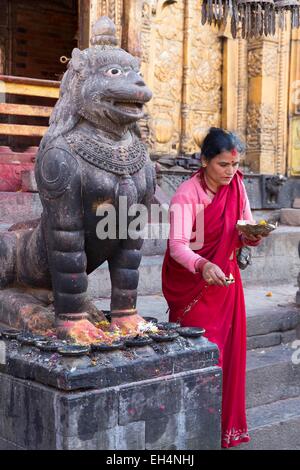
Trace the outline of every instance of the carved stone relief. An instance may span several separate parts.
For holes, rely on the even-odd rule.
[[[118,40],[118,44],[122,43],[121,42],[122,26],[123,1],[123,0],[91,0],[96,2],[93,6],[93,18],[92,22],[101,16],[107,16],[114,21],[116,28],[116,35]]]
[[[199,150],[199,146],[209,127],[221,125],[222,45],[222,40],[218,35],[218,31],[210,26],[201,26],[201,5],[195,2],[189,2],[189,10],[183,2],[144,1],[142,5],[142,29],[141,34],[143,71],[146,79],[153,91],[154,97],[148,108],[149,120],[141,122],[140,127],[149,134],[146,139],[150,145],[152,154],[162,154],[177,155],[182,136],[183,120],[185,132],[183,149],[185,153],[192,153]],[[189,15],[190,27],[184,28],[185,15]],[[183,86],[186,86],[186,95],[183,99]],[[188,53],[184,59],[184,50],[187,46]]]
[[[276,78],[277,70],[278,54],[277,47],[268,47],[268,49],[264,51],[261,49],[255,49],[249,50],[248,57],[248,72],[250,77],[262,76],[263,75],[272,77]]]
[[[275,131],[276,127],[275,116],[275,106],[268,104],[251,104],[248,106],[247,133],[247,146],[249,151],[254,150],[259,151],[261,147],[265,150],[268,150],[274,152],[276,148],[276,140]]]
[[[221,105],[222,96],[221,92],[222,82],[222,39],[219,35],[217,29],[208,25],[199,27],[201,16],[201,7],[200,2],[195,7],[192,24],[191,55],[191,63],[190,72],[191,76],[190,97],[190,108],[191,152],[198,150],[202,140],[211,126],[221,126]]]
[[[238,41],[238,88],[237,92],[238,96],[237,101],[237,132],[240,138],[246,143],[247,116],[247,106],[248,84],[248,77],[247,54],[247,41],[239,36]]]
[[[149,132],[148,139],[151,149],[151,153],[176,155],[179,143],[180,129],[181,96],[182,82],[182,51],[183,33],[182,29],[183,13],[183,4],[179,2],[161,7],[157,3],[156,8],[148,2],[143,2],[142,17],[143,21],[142,30],[142,60],[147,71],[147,80],[153,92],[153,98],[147,109],[149,115],[148,128]]]

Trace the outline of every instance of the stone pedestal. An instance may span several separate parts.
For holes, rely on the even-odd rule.
[[[62,357],[58,354],[40,352],[36,347],[22,346],[15,340],[0,340],[1,358],[0,373],[0,449],[104,449],[108,450],[175,449],[220,449],[221,377],[221,369],[216,365],[218,361],[218,348],[204,337],[196,339],[185,339],[180,337],[171,343],[155,343],[139,348],[129,348],[107,353],[95,353],[75,359]]]
[[[294,226],[300,226],[300,209],[296,208],[285,208],[280,210],[280,220],[281,224],[289,225]]]

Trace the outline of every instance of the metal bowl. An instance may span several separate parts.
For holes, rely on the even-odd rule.
[[[91,348],[93,352],[108,352],[122,348],[124,345],[125,344],[121,341],[116,341],[110,344],[104,343],[95,343],[91,344]]]
[[[57,352],[59,348],[63,348],[65,346],[61,343],[56,341],[47,340],[49,341],[35,341],[35,345],[40,351],[47,352]]]
[[[154,341],[159,342],[169,342],[175,340],[180,335],[175,331],[170,330],[162,334],[157,334],[153,333],[149,334],[149,337],[153,339]],[[161,331],[163,331],[162,329]]]
[[[70,345],[60,346],[58,349],[58,353],[62,355],[62,356],[66,356],[75,357],[85,355],[89,353],[90,352],[90,348],[89,346],[81,345],[77,345],[73,344],[75,345]]]
[[[6,339],[17,339],[18,335],[22,334],[21,333],[21,331],[16,329],[4,329],[6,330],[2,330],[2,337]]]
[[[154,341],[149,337],[132,337],[134,338],[130,338],[126,339],[124,344],[129,347],[140,347],[145,346],[152,343]]]
[[[235,227],[247,237],[247,235],[262,236],[266,236],[276,228],[276,225],[270,224],[269,223],[263,224],[253,224],[241,223],[246,221],[238,221],[238,222]]]
[[[178,330],[176,329],[180,328],[180,324],[173,322],[161,322],[157,324],[158,329],[160,330],[164,330],[168,331],[173,330]]]
[[[23,345],[29,345],[27,346],[34,345],[35,345],[36,341],[44,341],[46,340],[44,336],[36,335],[32,333],[22,333],[17,336],[17,340]]]
[[[182,336],[184,337],[191,338],[201,337],[205,332],[206,331],[204,328],[194,327],[180,327],[182,328],[178,328],[177,332]]]

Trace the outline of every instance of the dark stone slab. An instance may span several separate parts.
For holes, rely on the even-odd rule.
[[[289,345],[284,345],[273,346],[273,347],[248,351],[247,356],[247,408],[251,408],[278,401],[300,396],[300,369],[299,364],[293,363],[293,357],[295,350]]]
[[[256,314],[250,315],[247,316],[247,333],[248,337],[260,335],[266,335],[269,333],[278,332],[282,332],[295,329],[300,322],[300,309],[296,306],[292,305],[288,305],[283,307],[277,306],[267,308],[269,309],[262,310]]]
[[[280,332],[274,332],[264,335],[258,335],[247,337],[247,349],[249,350],[253,349],[269,347],[277,345],[281,343],[282,337]]]
[[[266,405],[258,406],[248,410],[248,423],[251,440],[245,447],[246,450],[300,450],[300,397],[277,401]],[[241,445],[240,450],[245,449]],[[234,449],[240,449],[238,447]]]
[[[221,409],[219,398],[221,391],[221,381],[215,379],[220,376],[218,371],[207,371],[200,376],[197,374],[189,374],[182,378],[182,398],[179,402],[177,408],[177,412],[172,414],[165,413],[163,402],[158,410],[154,414],[151,410],[146,421],[146,449],[161,449],[210,449],[219,448],[219,442],[208,431],[210,428],[217,429],[220,436]],[[172,447],[168,447],[171,439]]]
[[[258,209],[262,208],[262,195],[261,186],[260,175],[244,175],[244,182],[250,203],[252,209]]]
[[[4,341],[6,348],[6,357],[5,364],[0,365],[0,371],[13,376],[36,381],[63,390],[74,390],[92,388],[100,389],[172,374],[190,370],[192,365],[192,369],[199,369],[216,365],[218,358],[218,351],[217,346],[208,342],[205,337],[189,340],[180,337],[171,343],[159,344],[155,343],[141,348],[129,348],[106,353],[99,353],[75,359],[71,358],[62,358],[59,354],[42,353],[35,347],[22,346],[16,341]]]
[[[42,353],[32,346],[20,346],[17,341],[0,340],[4,360],[0,367],[0,447],[43,450],[66,449],[77,449],[140,450],[149,448],[174,449],[190,449],[197,445],[199,449],[220,448],[221,392],[221,369],[216,365],[218,361],[218,348],[204,337],[193,340],[178,338],[173,343],[160,345],[155,343],[151,346],[107,353],[96,353],[76,359],[63,358],[57,354]]]
[[[0,450],[26,450],[8,441],[7,440],[0,437]]]

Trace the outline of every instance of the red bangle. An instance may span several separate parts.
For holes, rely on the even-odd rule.
[[[194,264],[195,270],[196,272],[200,272],[202,273],[204,266],[204,265],[209,261],[204,258],[200,258],[195,261],[195,266]]]

